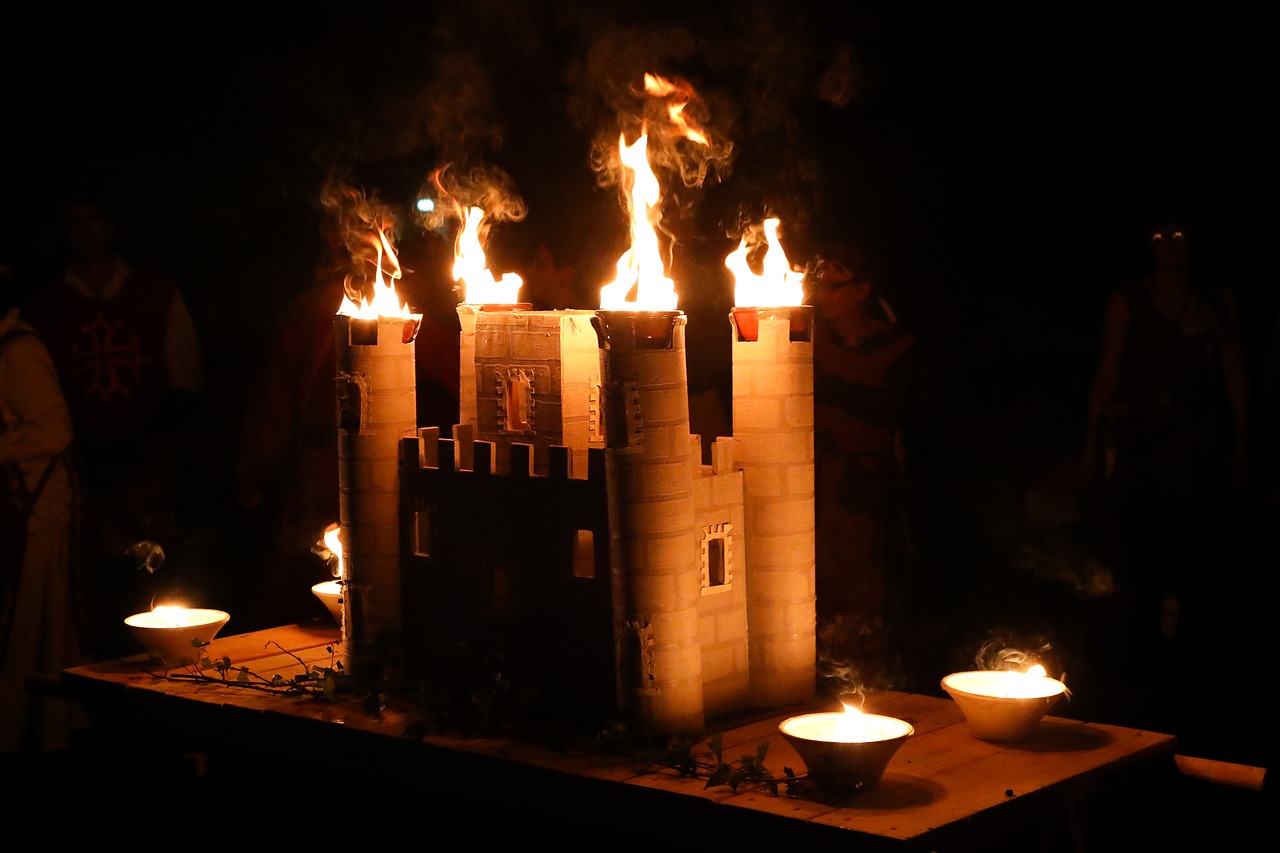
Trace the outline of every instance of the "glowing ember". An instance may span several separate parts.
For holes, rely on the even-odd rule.
[[[748,259],[753,250],[758,248],[759,242],[744,234],[737,249],[726,257],[725,264],[735,277],[735,307],[770,307],[797,306],[803,304],[803,271],[793,270],[777,237],[780,219],[768,217],[763,224],[765,252],[761,262],[762,272],[757,275],[751,268]]]
[[[464,224],[457,238],[453,276],[455,281],[462,281],[465,285],[463,303],[475,305],[509,305],[518,303],[518,292],[523,283],[521,277],[514,273],[504,273],[500,281],[496,280],[486,265],[486,256],[482,243],[486,214],[481,208],[472,206],[467,210]]]

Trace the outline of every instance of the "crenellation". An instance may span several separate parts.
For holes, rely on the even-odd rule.
[[[528,477],[534,475],[534,462],[533,445],[526,443],[514,443],[509,444],[510,460],[510,475],[520,477]]]
[[[479,475],[490,475],[494,472],[494,468],[496,463],[493,443],[486,441],[474,441],[469,443],[471,450],[471,464],[467,469]]]

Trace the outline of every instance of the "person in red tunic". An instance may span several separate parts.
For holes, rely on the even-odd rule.
[[[829,247],[811,277],[815,319],[814,342],[814,381],[817,614],[822,675],[847,686],[890,687],[886,615],[888,574],[896,570],[909,549],[907,476],[902,424],[918,387],[921,369],[917,337],[897,321],[863,255],[849,246]]]
[[[72,416],[76,439],[72,449],[83,477],[84,533],[100,603],[95,653],[103,655],[133,651],[135,643],[121,624],[124,617],[152,606],[136,557],[143,542],[171,548],[181,536],[182,463],[191,451],[203,387],[201,347],[191,315],[175,281],[127,261],[116,248],[114,226],[103,203],[87,195],[66,202],[61,216],[70,257],[62,275],[30,296],[25,312],[48,346]]]

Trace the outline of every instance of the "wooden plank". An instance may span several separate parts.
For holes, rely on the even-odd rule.
[[[1040,810],[1066,807],[1089,790],[1092,781],[1133,763],[1175,753],[1176,737],[1047,716],[1033,737],[1015,744],[993,744],[973,738],[951,699],[885,691],[868,695],[864,710],[909,721],[916,730],[891,761],[879,786],[838,802],[802,785],[803,797],[786,796],[785,768],[803,777],[808,768],[777,729],[784,717],[810,711],[795,709],[759,714],[714,732],[723,740],[723,758],[731,763],[766,746],[765,764],[780,781],[779,797],[751,782],[735,791],[726,784],[708,788],[705,778],[686,777],[671,768],[639,766],[634,755],[507,737],[465,737],[420,733],[424,713],[406,699],[392,699],[379,714],[369,713],[353,697],[330,703],[314,695],[284,696],[241,687],[170,677],[151,671],[151,663],[143,656],[67,669],[60,677],[69,693],[152,735],[218,738],[248,752],[286,756],[304,753],[324,763],[428,784],[436,773],[480,780],[493,773],[538,787],[535,798],[552,804],[566,797],[588,800],[603,810],[660,809],[666,814],[730,820],[739,831],[757,819],[794,824],[812,833],[898,849],[931,849],[954,836]],[[335,628],[286,626],[219,639],[212,650],[268,679],[277,673],[288,680],[307,666],[329,665],[328,647],[339,640]],[[710,752],[710,734],[693,749],[698,754]],[[832,702],[816,702],[812,710],[836,710]]]

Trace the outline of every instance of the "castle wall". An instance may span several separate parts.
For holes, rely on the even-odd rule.
[[[702,538],[699,551],[701,597],[698,604],[699,640],[702,649],[703,697],[705,714],[714,715],[740,708],[751,701],[747,613],[746,528],[744,521],[742,472],[732,462],[732,439],[722,438],[712,444],[712,465],[696,465],[693,482],[696,522]],[[701,441],[693,435],[694,446],[700,454]]]
[[[422,437],[402,442],[401,463],[405,658],[407,671],[440,689],[493,690],[499,679],[512,696],[520,696],[522,715],[562,725],[596,726],[617,716],[617,676],[609,547],[608,504],[603,449],[591,450],[583,477],[569,477],[569,453],[562,446],[550,452],[547,475],[530,474],[528,445],[512,445],[513,471],[507,475],[494,472],[492,443],[477,441],[468,453],[424,430]],[[585,566],[574,555],[583,540],[594,546]],[[456,469],[454,460],[467,455],[475,460],[476,470]]]

